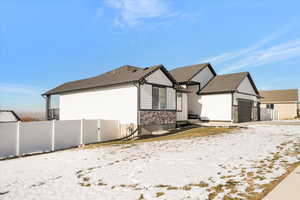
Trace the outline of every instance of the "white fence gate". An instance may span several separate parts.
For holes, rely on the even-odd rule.
[[[84,144],[88,144],[112,140],[122,138],[119,121],[109,120],[81,120],[59,121],[53,121],[31,122],[22,122],[0,123],[0,159],[31,154],[54,151],[77,146]]]
[[[279,118],[278,111],[274,109],[261,108],[261,110],[260,117],[261,121],[267,121],[278,120]]]

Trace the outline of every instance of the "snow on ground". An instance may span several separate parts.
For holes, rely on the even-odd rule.
[[[248,129],[239,130],[232,134],[221,134],[216,136],[197,138],[122,145],[109,146],[92,149],[77,149],[4,161],[0,161],[0,199],[7,200],[41,200],[49,200],[56,199],[73,200],[116,199],[120,200],[151,199],[196,199],[200,200],[213,199],[222,199],[226,195],[233,198],[238,197],[245,200],[248,195],[262,192],[263,186],[285,173],[288,165],[300,161],[300,126],[249,126]]]

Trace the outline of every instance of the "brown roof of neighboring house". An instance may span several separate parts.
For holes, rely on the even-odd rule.
[[[182,83],[191,81],[191,79],[195,76],[202,70],[207,67],[209,67],[213,74],[216,75],[216,73],[212,67],[209,63],[205,63],[203,64],[199,64],[187,66],[181,67],[176,68],[170,71],[171,75],[177,80],[175,81]]]
[[[270,90],[260,91],[260,93],[262,97],[261,102],[280,102],[285,101],[289,102],[293,101],[297,102],[298,100],[298,89],[290,89],[288,90]]]
[[[137,82],[148,76],[154,72],[158,69],[161,69],[173,82],[177,82],[175,80],[165,68],[163,65],[157,65],[149,67],[143,68],[136,67],[134,66],[126,65],[121,67],[100,75],[95,77],[65,83],[43,94],[44,95],[49,95],[56,94],[73,91],[84,89],[88,89],[116,85],[126,83]]]
[[[248,77],[253,87],[257,94],[258,96],[259,94],[259,93],[251,77],[249,72],[240,72],[242,73],[226,74],[222,75],[218,75],[211,80],[199,93],[200,94],[222,93],[225,92],[233,92],[237,91],[238,88],[241,83],[244,79],[244,78]]]

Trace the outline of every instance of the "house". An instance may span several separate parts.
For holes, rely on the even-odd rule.
[[[246,72],[231,74],[217,75],[212,66],[208,63],[179,67],[170,71],[172,75],[181,86],[191,91],[191,93],[187,94],[188,102],[188,113],[190,117],[197,118],[203,121],[213,121],[236,122],[245,122],[258,120],[259,112],[259,93],[251,76],[250,73]]]
[[[0,123],[7,122],[15,122],[20,121],[20,118],[19,117],[14,111],[10,110],[0,110]]]
[[[298,89],[290,89],[288,90],[270,90],[260,91],[261,97],[262,95],[261,103],[261,107],[264,108],[272,109],[277,111],[278,115],[278,119],[293,119],[299,116]]]
[[[177,86],[176,81],[163,65],[159,65],[143,68],[127,65],[121,67],[95,77],[65,83],[43,94],[46,99],[47,109],[47,118],[51,119],[53,109],[55,109],[61,120],[91,119],[118,120],[123,128],[133,126],[140,129],[140,133],[150,133],[154,131],[175,128],[178,115],[180,121],[187,119],[187,107],[186,96],[187,91],[183,88]],[[59,108],[55,108],[51,107],[51,99],[58,95],[59,99]]]

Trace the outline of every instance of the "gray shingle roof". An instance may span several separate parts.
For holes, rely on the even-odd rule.
[[[285,101],[289,102],[293,101],[297,102],[298,100],[298,89],[290,89],[288,90],[270,90],[260,91],[260,93],[262,97],[261,101],[262,103],[267,102],[274,102]]]
[[[176,68],[170,71],[171,75],[175,78],[177,82],[181,82],[181,83],[190,81],[194,76],[206,67],[210,67],[210,68],[215,75],[217,74],[215,72],[209,63],[205,63],[203,64],[199,64],[187,66],[181,67]]]
[[[98,87],[102,87],[120,84],[125,83],[135,82],[139,81],[144,77],[150,74],[157,69],[160,68],[167,73],[163,65],[157,65],[145,68],[141,68],[133,66],[127,65],[121,67],[95,77],[65,83],[43,94],[44,95],[58,94],[60,93],[78,90],[85,89],[89,89]],[[170,79],[175,81],[172,76],[168,75]]]
[[[249,73],[247,72],[240,72],[242,73],[226,74],[222,75],[218,75],[211,80],[199,93],[200,94],[220,93],[225,92],[232,92],[236,91],[238,87],[244,78],[248,76],[250,81],[252,84],[257,93],[258,94],[259,94],[257,90]]]

